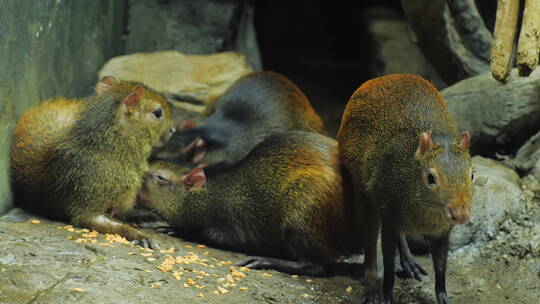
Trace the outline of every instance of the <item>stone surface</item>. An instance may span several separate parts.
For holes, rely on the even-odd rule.
[[[107,59],[120,53],[123,49],[123,43],[121,39],[123,32],[125,1],[71,1],[59,0],[27,1],[7,0],[1,2],[0,17],[0,82],[0,214],[9,208],[11,200],[9,181],[9,147],[11,130],[24,110],[44,99],[57,96],[75,97],[84,96],[90,93],[96,81],[96,73]]]
[[[536,172],[540,166],[537,165],[540,163],[540,131],[533,136],[521,147],[519,149],[514,157],[505,159],[505,163],[510,166],[515,168],[524,175],[532,170],[537,178],[540,177]]]
[[[446,99],[449,111],[456,121],[459,130],[468,131],[471,136],[471,149],[473,153],[480,153],[493,156],[494,152],[510,153],[515,152],[528,139],[537,132],[540,124],[540,71],[535,71],[528,77],[518,77],[516,69],[513,69],[511,80],[506,84],[502,84],[495,81],[489,72],[463,80],[443,90],[442,94]]]
[[[228,51],[236,51],[245,55],[252,66],[256,69],[261,69],[261,62],[253,23],[254,1],[224,1],[220,0],[192,1],[186,0],[144,1],[130,0],[127,42],[127,53],[160,51],[165,50],[175,50],[190,54],[207,54]]]
[[[397,12],[388,9],[382,8],[373,8],[366,12],[365,16],[367,25],[367,30],[375,46],[374,55],[377,60],[373,60],[374,77],[397,73],[408,73],[422,76],[433,83],[439,90],[444,89],[447,85],[430,63],[426,59],[419,48],[412,40],[414,35],[405,17]]]
[[[490,159],[477,156],[473,158],[474,183],[471,216],[469,223],[462,225],[457,225],[453,230],[450,241],[452,249],[460,248],[470,244],[481,245],[492,240],[497,233],[501,224],[508,219],[514,218],[525,209],[526,200],[524,195],[521,190],[519,177],[513,170],[499,162]]]
[[[137,81],[163,93],[191,96],[204,101],[212,100],[220,95],[235,81],[240,77],[252,71],[244,56],[235,52],[227,52],[208,55],[188,55],[175,51],[162,51],[149,53],[136,53],[113,58],[107,62],[99,72],[100,78],[106,75],[111,75],[123,80]]]
[[[245,258],[244,254],[220,250],[145,230],[166,250],[173,248],[173,252],[151,252],[116,241],[109,242],[101,235],[93,237],[77,228],[66,227],[64,223],[53,222],[41,218],[39,223],[31,219],[21,224],[0,220],[0,303],[18,304],[23,303],[213,303],[249,304],[254,303],[359,303],[364,291],[363,282],[347,275],[321,278],[302,276],[295,277],[275,271],[255,270],[248,271],[236,269],[244,275],[232,272],[235,262]],[[527,255],[520,257],[509,254],[504,263],[500,249],[482,253],[467,258],[460,254],[451,253],[449,257],[447,281],[449,298],[453,303],[468,304],[535,303],[540,290],[536,273],[531,271],[540,261]],[[396,279],[394,299],[399,303],[415,303],[422,304],[435,303],[433,272],[429,256],[421,256],[416,259],[430,273],[422,282]],[[171,269],[161,268],[169,256],[175,258],[175,263],[170,263]],[[219,291],[218,286],[227,290]]]

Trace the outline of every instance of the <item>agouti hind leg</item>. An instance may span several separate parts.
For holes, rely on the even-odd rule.
[[[124,223],[110,219],[105,215],[98,213],[90,213],[72,218],[71,223],[76,226],[92,229],[102,233],[118,234],[124,236],[128,240],[132,241],[132,244],[136,245],[140,245],[146,248],[159,249],[159,247],[156,243],[149,239],[143,234],[134,228]]]
[[[400,275],[402,277],[409,278],[413,278],[419,281],[422,281],[421,275],[427,275],[427,273],[415,260],[409,248],[405,233],[399,233],[399,246],[398,246],[400,257],[400,263],[402,267],[403,271]]]
[[[326,265],[321,265],[303,261],[292,261],[274,258],[255,256],[250,256],[245,259],[237,264],[237,265],[253,269],[271,269],[286,273],[293,274],[301,275],[318,276],[325,276],[327,273],[327,269]]]

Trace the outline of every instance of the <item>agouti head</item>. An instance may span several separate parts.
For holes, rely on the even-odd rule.
[[[125,128],[125,130],[144,130],[151,133],[149,138],[154,139],[160,139],[150,143],[155,147],[163,146],[170,138],[175,131],[174,124],[171,118],[171,113],[165,98],[141,84],[127,81],[119,81],[115,78],[111,76],[104,76],[95,88],[97,97],[105,97],[109,94],[122,95],[122,104],[119,108],[117,114],[117,119]]]
[[[205,174],[201,168],[195,168],[191,170],[186,168],[162,161],[155,161],[150,164],[149,168],[144,177],[142,185],[138,194],[138,204],[144,207],[159,210],[168,220],[177,213],[185,198],[189,192],[204,187],[206,180]]]
[[[422,132],[419,136],[419,140],[418,147],[415,154],[415,159],[420,166],[421,182],[420,189],[422,201],[417,202],[423,206],[434,210],[434,214],[439,214],[444,222],[451,225],[466,223],[470,216],[472,189],[472,177],[473,179],[469,150],[470,138],[467,132],[462,133],[459,139],[446,140],[442,137],[439,141],[437,137],[429,132]]]

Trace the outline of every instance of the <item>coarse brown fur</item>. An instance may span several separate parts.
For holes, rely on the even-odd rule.
[[[132,207],[144,173],[147,167],[146,160],[150,154],[152,146],[160,144],[169,138],[172,131],[171,115],[164,97],[137,83],[118,81],[112,77],[104,77],[96,89],[96,95],[82,101],[72,101],[54,100],[30,110],[21,120],[16,128],[11,152],[15,162],[11,165],[15,189],[33,192],[30,198],[19,202],[26,207],[41,214],[102,232],[119,233],[131,240],[143,239],[143,235],[135,229],[125,224],[113,220],[106,216],[123,213]],[[30,173],[34,165],[44,170],[37,179]],[[62,111],[51,114],[59,107]],[[41,126],[32,121],[44,122]],[[54,123],[59,121],[63,121],[62,126]],[[30,163],[25,163],[26,158],[31,159]],[[48,113],[53,119],[43,115]]]
[[[455,125],[447,110],[443,97],[429,82],[418,76],[397,74],[377,78],[364,83],[352,96],[344,112],[338,138],[340,155],[353,181],[355,196],[355,204],[360,205],[367,216],[366,245],[373,244],[381,219],[383,224],[383,240],[385,231],[397,234],[423,234],[434,239],[446,238],[456,221],[464,221],[469,217],[472,191],[471,174],[471,163],[468,151],[469,136],[464,133],[461,138],[457,135]],[[436,185],[428,188],[428,176],[431,180],[436,178]],[[375,273],[371,273],[367,276],[374,280]],[[372,253],[367,259],[375,258]]]
[[[208,168],[206,188],[187,191],[181,182],[188,170],[168,163],[156,162],[152,164],[143,184],[140,197],[150,207],[156,208],[173,224],[184,230],[197,232],[203,240],[229,248],[267,256],[274,256],[322,265],[334,263],[339,256],[357,252],[360,245],[348,238],[355,234],[346,178],[342,178],[342,169],[337,153],[337,142],[318,133],[298,132],[276,133],[257,146],[240,163],[212,172],[212,167]],[[173,185],[160,185],[155,176],[169,176]]]

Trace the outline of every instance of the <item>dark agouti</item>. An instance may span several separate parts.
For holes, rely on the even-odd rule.
[[[208,164],[213,164],[223,162],[227,164],[235,163],[241,159],[254,147],[272,133],[294,130],[316,132],[321,133],[323,125],[321,120],[302,91],[294,84],[282,75],[272,72],[253,72],[239,79],[221,96],[214,103],[214,109],[211,115],[205,119],[200,126],[175,133],[170,143],[164,148],[152,154],[159,158],[195,161],[202,161]],[[194,143],[199,140],[199,144]]]
[[[139,195],[139,203],[144,206],[157,209],[171,224],[192,237],[218,246],[274,258],[252,257],[240,264],[253,268],[270,268],[289,273],[323,275],[339,256],[359,251],[354,241],[353,213],[344,184],[348,182],[342,177],[336,141],[315,133],[296,131],[272,135],[253,149],[246,157],[236,164],[218,169],[212,166],[205,168],[207,175],[199,168],[190,170],[173,164],[161,161],[151,163]]]
[[[15,192],[27,194],[19,202],[32,211],[60,220],[66,220],[75,225],[109,233],[118,233],[130,240],[142,240],[146,245],[146,237],[134,228],[107,217],[125,212],[133,206],[143,175],[147,168],[147,159],[153,146],[161,145],[169,139],[174,130],[167,104],[163,97],[140,84],[119,81],[112,77],[104,77],[96,87],[96,95],[84,100],[51,100],[25,113],[15,128],[11,152],[12,160],[11,168]]]
[[[449,233],[454,225],[465,223],[470,215],[472,184],[471,160],[468,152],[470,140],[468,133],[457,135],[455,125],[447,110],[443,97],[431,83],[419,76],[398,74],[376,78],[365,83],[356,90],[346,107],[338,136],[339,153],[344,165],[350,174],[354,188],[355,205],[364,210],[366,221],[364,235],[367,287],[367,295],[364,303],[391,303],[394,280],[394,260],[396,240],[400,240],[406,251],[405,234],[423,234],[428,238],[435,271],[435,289],[438,304],[449,303],[446,292],[445,277]],[[383,296],[381,301],[376,281],[378,232],[382,222],[382,246],[384,267]]]

